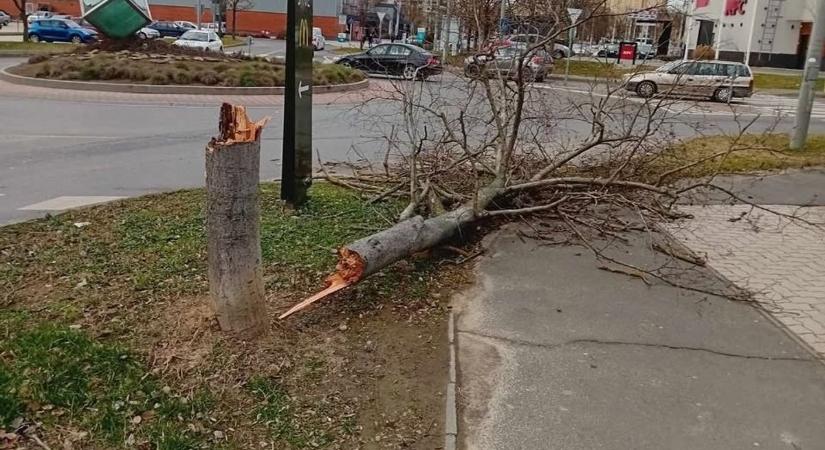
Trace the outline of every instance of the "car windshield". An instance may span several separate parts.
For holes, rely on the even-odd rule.
[[[665,64],[656,69],[656,72],[668,72],[680,65],[683,61],[682,60],[678,60],[676,61],[672,61]]]
[[[181,39],[188,40],[197,41],[208,42],[208,33],[196,31],[188,31],[181,36]]]

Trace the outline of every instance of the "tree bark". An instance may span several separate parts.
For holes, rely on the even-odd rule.
[[[206,149],[207,231],[208,268],[211,304],[222,330],[252,337],[265,331],[266,315],[261,263],[260,220],[258,193],[260,162],[260,131],[265,121],[253,124],[249,122],[242,107],[234,107],[224,103],[221,112],[221,137],[210,142]]]
[[[393,226],[345,246],[339,250],[339,261],[335,272],[327,278],[327,288],[315,295],[297,304],[278,317],[282,319],[341,289],[357,283],[363,279],[414,253],[431,248],[450,238],[462,227],[477,220],[493,200],[504,192],[504,182],[498,179],[479,191],[476,198],[454,210],[428,219],[418,216],[400,222]]]

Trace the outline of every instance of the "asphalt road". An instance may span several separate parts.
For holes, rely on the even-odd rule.
[[[47,211],[21,208],[62,196],[110,196],[125,197],[203,185],[203,153],[205,145],[216,132],[216,107],[113,104],[20,98],[0,96],[0,199],[0,224],[41,216]],[[383,101],[371,102],[368,116],[348,104],[315,105],[313,117],[314,149],[325,161],[360,158],[351,148],[356,147],[369,159],[381,158],[385,145],[381,138],[392,125],[401,123],[395,106]],[[262,108],[251,107],[251,117],[272,116],[273,120],[264,133],[262,147],[262,179],[279,177],[283,112],[282,107]],[[668,131],[680,136],[692,136],[696,123],[702,123],[704,133],[736,130],[746,118],[736,122],[732,116],[716,115],[708,118],[700,112],[678,115]],[[591,126],[583,120],[564,119],[556,124],[571,139],[583,136]],[[545,90],[547,100],[576,102],[583,94],[560,87]],[[763,129],[774,123],[771,119],[761,119],[752,130]],[[814,121],[814,131],[825,132],[825,121]],[[787,131],[792,123],[785,119],[777,129]],[[427,82],[432,86],[449,82],[446,78]]]

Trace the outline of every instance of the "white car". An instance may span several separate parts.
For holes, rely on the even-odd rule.
[[[27,21],[30,25],[34,20],[48,19],[52,18],[54,15],[52,12],[48,11],[37,11],[27,16]]]
[[[144,27],[134,34],[140,39],[157,39],[161,37],[160,32],[156,30],[151,28]]]
[[[324,50],[325,46],[325,39],[322,33],[321,28],[317,27],[313,27],[313,38],[312,36],[313,49],[314,51]]]
[[[172,44],[177,46],[195,48],[207,51],[223,52],[223,47],[222,42],[218,34],[212,31],[198,30],[191,30],[186,32]]]
[[[198,29],[197,25],[191,22],[187,21],[174,21],[174,25],[175,24],[185,29],[189,30]]]

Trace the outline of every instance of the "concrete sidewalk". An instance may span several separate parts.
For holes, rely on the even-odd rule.
[[[544,246],[541,242],[519,237],[514,231],[504,231],[491,239],[488,254],[478,263],[479,285],[456,303],[458,359],[459,448],[486,450],[491,449],[618,449],[825,449],[825,366],[784,329],[749,304],[656,283],[650,287],[637,278],[601,270],[591,251],[579,246]],[[633,235],[629,243],[611,244],[605,252],[637,266],[652,267],[668,262],[689,286],[726,290],[733,289],[710,270],[685,264],[673,266],[673,260],[650,250],[650,234]]]

